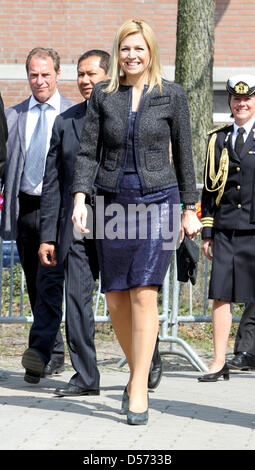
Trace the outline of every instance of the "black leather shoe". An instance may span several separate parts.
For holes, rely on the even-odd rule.
[[[222,375],[224,379],[225,380],[229,380],[229,369],[227,364],[225,363],[222,369],[215,373],[211,373],[203,375],[198,377],[198,381],[201,382],[216,382]]]
[[[39,383],[45,364],[39,353],[35,349],[31,348],[28,348],[24,353],[22,357],[22,365],[26,370],[24,378],[25,381],[29,383],[33,383],[34,384]]]
[[[65,369],[64,361],[62,360],[63,361],[50,360],[48,364],[45,367],[42,374],[42,377],[44,377],[61,374]]]
[[[255,357],[252,355],[248,353],[244,352],[238,352],[231,360],[227,361],[227,362],[229,369],[232,369],[237,370],[235,369],[246,371],[250,369],[251,368],[255,368]]]
[[[255,368],[255,356],[247,352],[246,354],[248,361],[249,366],[252,370],[253,369]]]
[[[69,384],[65,385],[67,386],[61,388],[57,388],[54,392],[55,395],[60,396],[77,396],[100,395],[100,391],[99,389],[95,390],[89,390],[75,385]]]
[[[148,387],[149,389],[153,389],[157,388],[161,380],[162,374],[162,362],[159,351],[158,352],[155,360],[153,359],[151,363],[149,375],[148,380]]]

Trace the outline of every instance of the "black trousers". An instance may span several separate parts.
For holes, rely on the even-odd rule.
[[[247,352],[255,356],[255,303],[247,303],[240,321],[238,330],[236,336],[234,349],[234,353],[243,352]]]
[[[31,196],[24,193],[20,192],[19,196],[20,202],[20,209],[18,223],[18,230],[17,247],[21,263],[25,274],[28,293],[34,320],[30,330],[29,339],[29,347],[37,349],[46,364],[55,356],[64,359],[64,354],[65,350],[62,336],[59,328],[62,317],[63,286],[64,278],[64,266],[60,264],[54,267],[46,267],[41,265],[38,254],[40,242],[40,196]]]
[[[64,263],[66,304],[66,337],[69,353],[73,368],[76,372],[70,380],[70,383],[87,389],[99,389],[99,382],[100,378],[97,366],[96,353],[94,342],[95,328],[93,310],[92,306],[93,300],[93,292],[94,284],[97,273],[97,264],[96,253],[93,244],[93,240],[73,241]]]

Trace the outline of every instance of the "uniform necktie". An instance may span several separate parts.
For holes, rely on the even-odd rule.
[[[29,147],[26,154],[26,160],[25,164],[26,168],[26,176],[29,181],[33,187],[37,187],[41,182],[43,178],[45,162],[45,157],[47,140],[48,128],[46,116],[45,112],[49,106],[47,103],[44,103],[35,105],[40,108],[40,114],[36,126],[32,135]]]
[[[244,140],[243,135],[245,131],[246,130],[242,127],[239,127],[237,133],[238,131],[238,133],[235,144],[235,152],[240,156],[244,143]]]

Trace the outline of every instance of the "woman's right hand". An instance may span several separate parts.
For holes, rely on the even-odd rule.
[[[72,221],[75,226],[76,230],[81,232],[84,233],[89,233],[89,231],[86,227],[87,221],[87,209],[85,203],[85,194],[83,193],[76,193],[74,199],[74,208],[72,217]]]
[[[204,238],[202,242],[202,248],[205,256],[210,260],[212,260],[213,256],[213,239],[211,238]]]

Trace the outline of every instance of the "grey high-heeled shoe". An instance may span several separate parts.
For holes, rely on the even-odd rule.
[[[132,425],[145,425],[148,423],[149,409],[149,396],[147,393],[148,405],[147,410],[141,413],[137,413],[132,411],[128,409],[127,414],[127,424]]]
[[[127,387],[125,387],[122,398],[122,404],[120,412],[121,415],[127,414],[127,413],[129,409],[129,396],[127,392]]]
[[[130,425],[146,425],[148,422],[148,408],[145,412],[139,413],[133,412],[129,410],[128,409],[127,416],[127,423]]]

